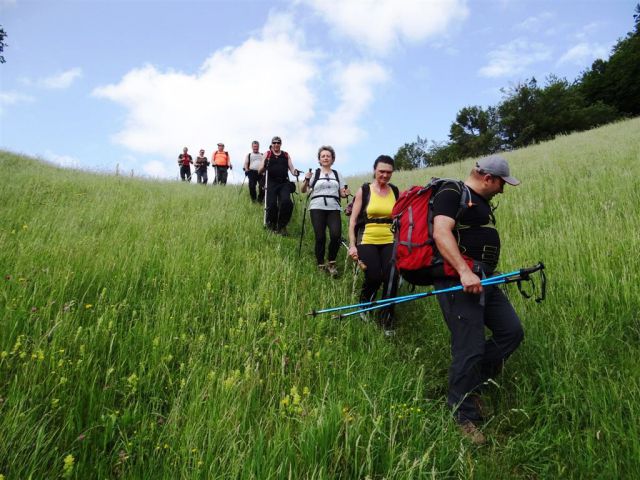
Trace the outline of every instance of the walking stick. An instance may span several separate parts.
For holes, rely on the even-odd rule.
[[[343,318],[357,314],[388,307],[394,305],[411,301],[430,296],[464,290],[463,286],[460,284],[447,288],[426,292],[359,303],[350,305],[310,311],[307,315],[314,316],[319,314],[339,311],[347,309],[356,309],[352,311],[344,314],[339,314],[333,318]],[[544,273],[544,264],[540,261],[537,265],[490,277],[480,280],[483,286],[517,283],[519,289],[527,299],[528,297],[522,292],[521,285],[522,281],[533,281],[530,277],[531,274],[540,271],[541,275],[541,294],[536,300],[538,303],[544,300],[546,291],[546,277]]]
[[[265,164],[265,172],[264,193],[264,209],[263,226],[266,227],[267,225],[267,209],[268,187],[268,172],[269,160],[268,158]]]
[[[240,196],[242,189],[247,178],[247,173],[245,170],[245,175],[243,181],[239,190],[238,196]]]
[[[301,231],[298,250],[298,260],[300,259],[302,243],[304,235],[305,229],[305,221],[306,213],[310,197],[308,196],[305,202],[305,206],[303,212]]]

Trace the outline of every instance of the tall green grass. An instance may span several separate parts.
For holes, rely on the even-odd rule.
[[[449,356],[448,333],[433,298],[401,306],[398,336],[387,340],[373,324],[304,315],[312,308],[352,303],[353,275],[345,259],[343,276],[335,281],[316,273],[308,227],[301,259],[297,258],[298,237],[280,238],[262,230],[262,208],[249,203],[247,192],[234,187],[199,188],[175,182],[156,182],[63,170],[6,152],[0,154],[0,333],[0,474],[8,478],[425,478],[638,478],[640,474],[640,321],[637,279],[640,268],[640,193],[640,119],[634,119],[507,154],[513,171],[524,183],[499,197],[498,224],[503,240],[502,268],[506,270],[545,261],[550,281],[547,301],[539,305],[509,291],[526,329],[526,338],[487,397],[494,413],[485,428],[490,444],[474,449],[460,438],[444,404]],[[423,183],[431,176],[465,177],[474,160],[454,165],[393,175],[398,186]],[[290,231],[299,234],[303,203],[298,198]],[[365,177],[348,179],[355,187]]]

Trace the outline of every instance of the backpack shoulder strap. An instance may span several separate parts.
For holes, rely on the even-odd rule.
[[[393,184],[389,183],[389,185],[393,192],[396,200],[399,198],[399,191],[398,187]]]
[[[458,220],[464,209],[471,207],[471,192],[468,186],[463,181],[459,180],[444,178],[433,178],[431,181],[431,185],[438,189],[438,190],[447,184],[451,184],[455,185],[455,190],[460,193],[460,198],[455,218],[457,227],[458,223]],[[435,198],[435,194],[430,201],[431,204]],[[453,187],[447,187],[453,190]]]
[[[337,181],[339,185],[340,183],[340,181],[339,176],[337,171],[332,169],[333,174],[334,173],[336,181]]]
[[[321,170],[320,168],[317,168],[315,172],[314,176],[310,185],[311,188],[315,188],[314,187],[320,176]]]
[[[370,183],[365,182],[362,186],[362,203],[361,212],[365,212],[366,215],[366,208],[368,205],[370,198]]]

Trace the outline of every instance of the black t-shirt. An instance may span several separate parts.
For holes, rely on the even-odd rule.
[[[500,251],[500,237],[495,225],[495,219],[491,205],[486,199],[469,188],[471,196],[472,206],[463,208],[453,231],[458,243],[461,253],[476,261],[484,263],[493,271],[498,263]],[[461,188],[459,184],[451,182],[443,185],[434,196],[433,209],[434,216],[443,215],[455,219],[459,208],[461,195]]]

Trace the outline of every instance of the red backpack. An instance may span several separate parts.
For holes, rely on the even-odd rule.
[[[446,183],[455,183],[460,187],[461,193],[460,203],[456,216],[456,221],[464,209],[468,207],[471,197],[469,189],[462,181],[448,179],[432,178],[426,186],[414,186],[402,192],[394,207],[392,212],[394,235],[394,261],[396,269],[410,283],[417,285],[432,285],[435,278],[444,276],[451,277],[458,277],[457,272],[446,262],[441,257],[438,252],[433,239],[433,198],[441,186]],[[472,269],[474,263],[470,258],[463,256]]]

